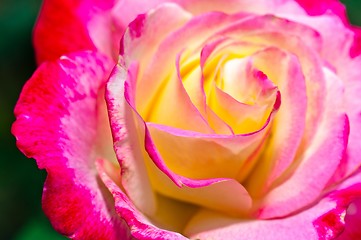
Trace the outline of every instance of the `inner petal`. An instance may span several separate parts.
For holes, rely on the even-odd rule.
[[[263,71],[275,82],[282,93],[282,105],[277,114],[272,125],[272,138],[268,139],[267,146],[264,150],[258,165],[249,180],[247,186],[253,196],[259,195],[269,187],[275,179],[279,178],[292,163],[295,158],[296,152],[300,144],[304,132],[306,117],[307,102],[306,85],[299,61],[294,55],[285,52],[275,47],[271,47],[257,53],[253,57],[253,61],[256,66]],[[271,62],[278,63],[270,66]]]
[[[273,92],[276,87],[267,77],[264,73],[252,67],[252,63],[246,58],[241,59],[237,58],[236,59],[232,59],[226,62],[223,68],[223,76],[221,80],[216,82],[218,87],[226,93],[227,93],[238,101],[247,104],[251,105],[255,105],[258,100],[268,100],[259,98],[266,98]]]
[[[217,116],[206,104],[206,95],[204,91],[203,83],[203,79],[202,68],[199,63],[200,61],[198,53],[191,56],[189,56],[189,51],[184,51],[180,54],[178,54],[176,62],[179,81],[182,83],[190,99],[194,105],[198,110],[202,116],[206,119],[210,127],[218,134],[225,134],[230,135],[234,133],[230,126]]]
[[[250,62],[246,59],[234,59],[225,63],[225,67],[221,71],[223,72],[222,76],[217,78],[213,84],[210,94],[207,99],[208,106],[222,119],[230,126],[236,134],[243,134],[253,132],[259,130],[265,124],[274,108],[275,103],[279,100],[279,92],[276,86],[260,71],[252,67]]]
[[[267,127],[255,133],[246,135],[205,135],[194,132],[186,131],[155,124],[147,123],[152,139],[164,162],[170,170],[180,175],[194,179],[223,178],[236,178],[241,169],[245,165],[262,143],[263,139],[267,136]]]

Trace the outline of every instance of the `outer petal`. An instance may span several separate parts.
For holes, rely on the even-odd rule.
[[[109,12],[114,3],[114,0],[88,0],[84,1],[76,0],[44,0],[42,8],[37,23],[34,30],[34,44],[36,51],[36,56],[38,63],[48,60],[54,60],[64,54],[76,51],[85,50],[93,50],[98,49],[109,56],[117,52],[119,39],[117,40],[116,47],[113,43],[111,30],[112,28],[111,19]]]
[[[352,58],[353,57],[360,55],[361,51],[361,46],[360,42],[361,36],[361,27],[351,26],[347,17],[346,9],[344,5],[338,0],[320,0],[316,1],[308,0],[296,0],[306,11],[309,15],[316,16],[322,15],[328,12],[332,12],[332,13],[340,18],[346,27],[353,31],[355,33],[352,47],[349,52]],[[338,34],[341,35],[343,34]]]
[[[265,198],[259,214],[259,218],[269,218],[280,217],[292,213],[316,200],[320,195],[337,169],[346,151],[349,132],[349,121],[345,113],[339,100],[343,95],[343,86],[338,79],[329,74],[327,70],[325,70],[327,82],[327,90],[325,111],[321,123],[311,144],[302,154],[297,157],[301,160],[294,173],[283,183],[271,191]]]
[[[330,12],[326,12],[326,13],[320,16],[314,16],[314,17],[299,15],[284,15],[284,17],[293,21],[306,25],[311,28],[315,30],[321,36],[319,36],[322,41],[322,46],[320,54],[324,61],[328,64],[333,66],[336,71],[343,68],[345,64],[344,61],[350,59],[350,50],[354,41],[354,33],[350,29],[346,27],[339,17]],[[334,49],[333,51],[329,51],[329,49]],[[336,32],[339,34],[332,34]]]
[[[321,200],[316,204],[294,215],[278,219],[270,220],[245,220],[227,217],[210,211],[200,211],[190,222],[185,231],[186,235],[193,239],[255,239],[270,240],[277,239],[281,240],[296,239],[301,240],[320,239],[324,240],[329,239],[333,239],[342,232],[345,221],[345,217],[347,206],[353,201],[361,196],[361,185],[357,184],[360,180],[360,175],[355,179],[353,179],[352,184],[348,183],[346,188],[342,188],[333,192]]]
[[[361,137],[359,133],[361,132],[361,94],[360,96],[361,88],[361,56],[348,61],[346,61],[344,67],[337,73],[345,82],[345,86],[344,103],[350,122],[350,128],[351,130],[349,138],[346,160],[345,164],[343,166],[341,177],[346,177],[353,173],[360,168],[361,164],[360,158],[361,154]]]
[[[327,11],[327,10],[331,10],[334,14],[338,15],[341,19],[346,19],[346,13],[344,5],[338,0],[321,0],[317,1],[307,0],[296,0],[307,12],[308,14],[313,15],[321,15]]]
[[[230,14],[242,11],[244,12],[259,13],[273,13],[277,12],[300,13],[304,13],[303,9],[297,5],[294,1],[282,0],[264,0],[254,1],[246,0],[248,1],[240,0],[228,0],[226,5],[223,0],[196,0],[198,1],[190,0],[154,0],[150,1],[136,0],[122,0],[117,3],[114,9],[114,18],[117,25],[120,29],[125,29],[128,23],[134,19],[139,14],[145,13],[150,9],[155,7],[163,3],[170,2],[175,3],[195,15],[197,15],[208,12],[218,11]],[[118,14],[124,9],[128,10],[122,14]],[[130,8],[127,6],[133,6]]]
[[[12,130],[17,139],[17,146],[29,157],[36,158],[39,168],[47,169],[48,175],[44,188],[43,199],[43,208],[55,229],[61,233],[73,239],[123,239],[128,235],[127,228],[112,208],[114,203],[106,189],[98,183],[97,176],[94,165],[95,158],[101,156],[111,161],[115,160],[114,154],[109,154],[110,128],[99,123],[105,112],[102,91],[110,66],[110,60],[98,54],[89,52],[82,52],[66,56],[55,62],[48,62],[40,66],[33,76],[25,86],[16,107],[15,112],[17,118]]]

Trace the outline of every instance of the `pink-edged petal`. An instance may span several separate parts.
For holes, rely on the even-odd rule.
[[[102,124],[98,124],[106,113],[102,88],[103,88],[111,67],[111,60],[99,54],[90,52],[78,52],[80,53],[64,56],[54,62],[48,62],[41,65],[24,87],[19,100],[15,109],[16,121],[13,126],[12,131],[16,137],[18,147],[29,157],[35,158],[39,167],[47,170],[48,174],[43,193],[43,208],[55,229],[61,233],[73,239],[116,239],[123,238],[127,233],[127,228],[114,211],[114,206],[106,189],[98,184],[97,175],[94,165],[95,159],[101,156],[114,163],[115,157],[109,150],[110,145],[102,145],[107,144],[112,140],[108,139],[110,128]]]
[[[114,199],[115,203],[115,208],[120,217],[126,222],[130,230],[131,237],[130,235],[120,239],[130,239],[155,240],[166,239],[183,240],[187,239],[185,237],[178,233],[160,229],[155,226],[140,212],[136,208],[119,186],[113,181],[106,169],[107,168],[106,164],[102,159],[98,159],[96,163],[99,174],[102,181],[108,189],[112,195]]]
[[[112,38],[111,25],[110,10],[114,4],[114,0],[108,0],[104,1],[98,0],[88,0],[84,1],[74,0],[46,0],[43,3],[37,23],[34,30],[34,44],[36,52],[37,63],[49,60],[54,60],[62,55],[76,51],[87,50],[99,50],[111,57],[117,52],[119,38],[117,41],[117,46],[113,45],[115,40]]]
[[[236,39],[246,35],[261,33],[273,32],[277,32],[280,34],[288,35],[294,37],[302,38],[302,43],[309,48],[317,52],[321,51],[322,44],[322,40],[320,34],[315,30],[307,25],[279,17],[275,15],[269,14],[263,15],[256,15],[240,21],[236,21],[220,31],[217,35],[224,36],[235,37]],[[291,44],[289,42],[286,46]]]
[[[253,67],[251,60],[247,58],[243,59],[238,58],[232,59],[225,62],[220,74],[215,80],[212,90],[207,98],[207,102],[211,109],[232,128],[236,134],[242,134],[254,132],[262,128],[267,121],[272,112],[278,110],[280,101],[280,94],[276,86],[261,72]]]
[[[327,94],[325,97],[326,103],[322,120],[313,139],[311,144],[306,148],[302,154],[298,156],[300,162],[293,174],[286,181],[269,192],[265,197],[258,213],[258,217],[263,219],[268,218],[281,217],[296,211],[301,208],[306,206],[316,200],[321,194],[338,167],[346,151],[349,132],[349,122],[340,101],[344,93],[343,88],[343,84],[336,78],[332,77],[327,69],[325,69],[327,88]]]
[[[136,66],[132,65],[128,70],[128,72],[122,67],[117,65],[113,70],[110,78],[107,83],[106,96],[111,127],[113,135],[115,151],[120,165],[122,169],[122,184],[127,194],[136,207],[144,213],[151,215],[156,211],[155,198],[149,179],[145,164],[143,160],[146,154],[143,145],[139,140],[139,137],[144,136],[144,129],[138,127],[134,120],[136,117],[125,100],[124,93],[124,85],[128,73],[131,74],[130,77],[134,77]]]
[[[124,56],[125,66],[135,61],[139,62],[139,76],[134,86],[136,89],[136,94],[143,97],[139,98],[135,98],[137,109],[142,116],[148,116],[149,109],[145,107],[155,99],[157,99],[155,95],[158,89],[165,85],[169,80],[169,70],[174,69],[175,71],[175,56],[169,64],[173,66],[166,71],[164,66],[155,69],[151,64],[151,60],[154,56],[161,41],[173,31],[181,26],[191,18],[190,14],[182,9],[178,6],[173,4],[164,4],[146,14],[140,15],[130,24],[122,40],[121,50],[120,54]],[[156,74],[154,76],[152,72],[147,71],[148,68],[153,69]],[[162,77],[159,76],[158,72],[162,72],[166,75]],[[160,59],[155,60],[159,63],[166,64]]]
[[[347,228],[347,217],[346,212],[348,205],[361,196],[361,185],[357,184],[360,180],[358,176],[356,183],[345,188],[341,188],[336,190],[316,203],[301,211],[296,214],[281,218],[270,220],[260,220],[240,219],[228,217],[221,214],[205,210],[201,211],[193,217],[184,231],[185,235],[193,239],[259,239],[270,240],[277,239],[281,240],[296,239],[304,240],[315,239],[334,239],[343,231],[346,218],[346,230]]]
[[[324,15],[325,13],[330,12],[340,18],[346,27],[353,31],[354,33],[353,43],[349,53],[353,57],[358,56],[361,52],[361,43],[360,45],[361,32],[360,27],[355,26],[351,26],[347,17],[346,7],[338,0],[322,0],[318,1],[302,0],[296,0],[306,11],[309,15],[315,16]],[[343,34],[338,34],[341,35]]]
[[[281,176],[284,172],[293,162],[302,139],[305,127],[307,103],[306,86],[305,79],[298,59],[293,55],[285,52],[277,48],[271,47],[252,55],[254,65],[265,73],[277,86],[282,95],[282,104],[273,122],[272,133],[272,137],[267,143],[266,147],[257,167],[249,179],[248,187],[252,189],[253,195],[258,195],[267,190],[276,179]],[[277,65],[270,65],[269,62],[275,62]]]
[[[266,124],[263,128],[256,132],[243,135],[206,135],[195,132],[187,131],[155,124],[147,123],[152,142],[160,156],[158,165],[163,164],[173,172],[180,175],[195,179],[222,178],[236,178],[241,170],[244,171],[243,167],[248,163],[262,144],[264,139],[267,135],[268,126]],[[209,149],[206,151],[203,149]]]
[[[350,132],[346,157],[344,165],[342,167],[343,171],[339,177],[346,177],[353,173],[357,169],[361,166],[360,155],[361,157],[361,137],[359,133],[361,130],[361,103],[360,105],[361,97],[360,93],[361,91],[361,72],[360,68],[361,64],[361,57],[357,57],[357,58],[346,60],[344,67],[340,69],[337,74],[340,79],[344,81],[345,86],[344,103],[345,108],[349,118],[351,131]],[[333,76],[336,78],[337,76]]]
[[[286,17],[295,21],[298,21],[314,29],[319,33],[322,40],[321,56],[328,64],[332,64],[335,69],[340,69],[344,67],[344,59],[350,59],[350,50],[352,46],[354,39],[354,33],[348,28],[344,24],[338,17],[328,12],[323,15],[319,16],[312,17],[292,16],[286,16]],[[331,34],[336,31],[339,34]],[[334,49],[334,51],[329,51],[329,49]]]
[[[270,115],[274,112],[277,111],[281,101],[281,96],[277,88],[275,88],[269,92],[271,96],[266,103],[261,101],[255,106],[246,104],[237,101],[226,93],[225,93],[215,86],[209,98],[209,103],[208,103],[213,111],[231,127],[235,134],[245,134],[255,132],[264,127],[264,125],[268,123]]]
[[[160,155],[157,150],[151,142],[150,137],[146,143],[146,147],[152,161],[147,161],[147,165],[150,170],[151,179],[155,189],[165,196],[186,202],[232,215],[245,216],[252,206],[252,201],[246,189],[239,183],[233,179],[218,178],[195,180],[181,176],[175,173],[171,172],[163,162]]]

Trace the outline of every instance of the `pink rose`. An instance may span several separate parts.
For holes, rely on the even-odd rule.
[[[361,82],[360,31],[348,23],[343,5],[336,0],[311,1],[303,0],[204,0],[100,1],[46,0],[34,31],[34,43],[39,67],[25,86],[15,109],[16,120],[12,129],[20,149],[29,157],[35,158],[40,168],[48,172],[43,194],[43,209],[56,230],[72,239],[322,239],[361,239],[361,171]]]

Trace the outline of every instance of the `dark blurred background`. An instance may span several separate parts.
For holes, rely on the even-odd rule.
[[[0,239],[31,240],[52,239],[56,240],[65,238],[55,232],[42,212],[41,207],[41,196],[43,183],[46,176],[46,172],[38,170],[34,160],[28,159],[21,154],[17,149],[15,145],[15,140],[10,131],[11,125],[14,120],[13,109],[22,87],[25,82],[32,74],[36,67],[34,60],[34,55],[31,40],[33,25],[35,21],[41,4],[41,0],[0,0],[0,142]],[[361,0],[346,0],[342,1],[347,5],[350,21],[355,24],[361,25]]]

